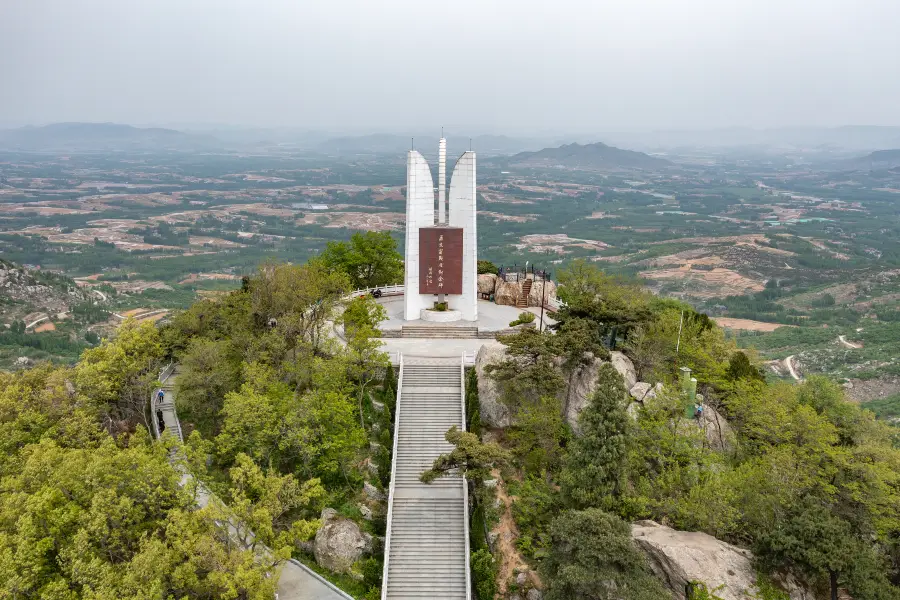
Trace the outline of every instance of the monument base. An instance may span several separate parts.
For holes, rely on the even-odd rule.
[[[458,321],[462,319],[462,313],[457,310],[436,311],[429,309],[421,309],[420,313],[420,317],[422,321],[441,323],[445,323]]]

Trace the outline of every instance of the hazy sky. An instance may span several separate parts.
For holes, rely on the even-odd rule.
[[[84,120],[153,124],[220,123],[379,131],[441,126],[499,133],[748,126],[876,124],[900,126],[900,0],[451,0],[0,0],[0,123],[13,124]]]

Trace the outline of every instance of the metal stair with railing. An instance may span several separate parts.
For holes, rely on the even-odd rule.
[[[467,492],[464,479],[456,474],[442,477],[429,484],[421,483],[419,475],[431,466],[435,458],[453,449],[445,439],[445,432],[453,426],[464,429],[463,366],[460,360],[417,359],[402,357],[396,409],[392,478],[390,492],[382,599],[424,600],[441,599],[470,600]]]
[[[532,286],[532,279],[525,279],[522,286],[521,294],[518,296],[516,304],[517,308],[527,308],[528,304],[528,299]]]

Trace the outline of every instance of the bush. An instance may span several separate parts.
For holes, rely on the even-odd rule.
[[[497,275],[499,271],[495,264],[490,261],[486,260],[477,260],[477,274],[492,274]]]
[[[448,303],[446,302],[435,302],[433,306],[432,310],[440,312],[443,312],[448,310]]]
[[[530,312],[522,312],[515,321],[510,322],[509,326],[514,327],[521,324],[526,324],[534,322],[535,318],[536,318],[534,314]]]
[[[483,548],[470,554],[471,575],[477,595],[480,600],[490,600],[494,598],[497,592],[496,573],[496,567],[492,554],[486,549]]]

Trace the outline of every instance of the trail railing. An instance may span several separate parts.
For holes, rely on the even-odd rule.
[[[464,474],[461,478],[463,493],[463,513],[464,517],[463,524],[463,533],[465,553],[465,568],[466,600],[471,600],[472,596],[472,589],[470,567],[469,513],[468,483]],[[466,405],[466,392],[465,373],[467,353],[463,352],[461,357],[460,370],[461,406],[461,431],[466,432],[466,420],[467,416]]]
[[[343,297],[344,300],[351,300],[362,296],[371,295],[378,297],[383,297],[403,295],[405,292],[405,284],[392,284],[394,285],[372,287],[368,288],[357,289]]]
[[[393,510],[397,463],[398,445],[400,429],[401,396],[404,366],[403,355],[399,353],[399,371],[395,407],[391,475],[388,498],[388,511],[386,523],[384,558],[381,599],[387,600],[391,542]]]

